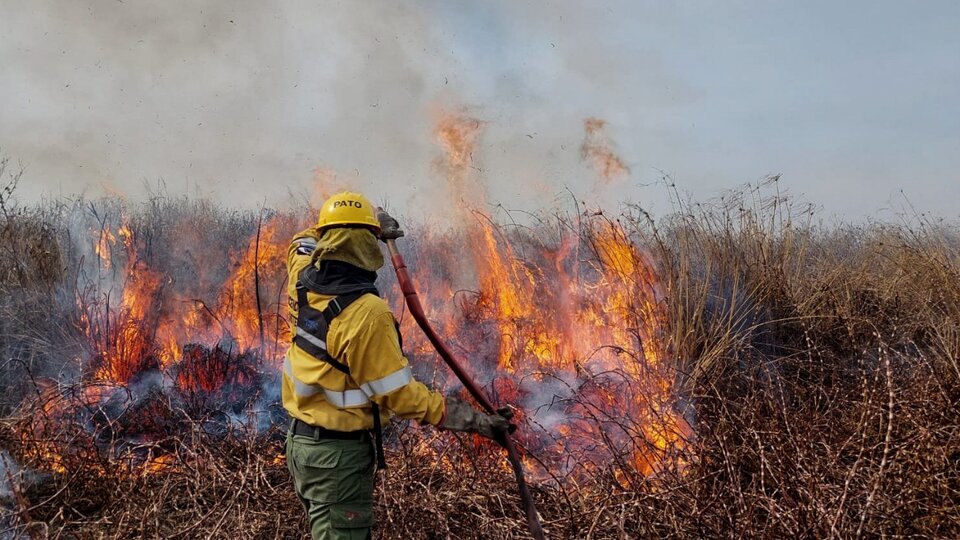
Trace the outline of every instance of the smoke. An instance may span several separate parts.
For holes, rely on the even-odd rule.
[[[12,498],[14,486],[10,482],[19,476],[20,470],[16,463],[6,450],[0,449],[0,505],[7,499]]]
[[[632,78],[619,72],[615,51],[601,41],[591,46],[589,54],[560,39],[578,13],[567,8],[543,18],[537,4],[450,5],[438,2],[345,3],[296,1],[274,4],[246,0],[195,3],[185,0],[75,3],[65,0],[41,0],[5,9],[0,26],[5,45],[0,51],[4,74],[0,92],[4,120],[0,122],[0,149],[29,167],[21,188],[29,201],[46,194],[117,194],[138,199],[157,192],[206,196],[233,206],[285,205],[313,199],[318,170],[329,188],[356,188],[413,216],[431,218],[437,189],[447,184],[430,166],[441,151],[434,132],[438,115],[460,111],[485,122],[484,145],[470,162],[489,189],[489,204],[509,202],[512,207],[540,208],[544,202],[566,197],[565,184],[589,193],[593,173],[580,160],[584,117],[615,114],[612,103],[624,97],[624,90],[612,81]],[[579,13],[578,34],[597,23]],[[592,53],[607,58],[609,68],[593,61]],[[560,90],[555,86],[558,71],[568,79]]]
[[[43,480],[38,473],[20,467],[7,450],[0,449],[0,540],[15,540],[23,537],[21,533],[23,524],[20,520],[19,512],[20,509],[15,490],[22,493],[23,485],[27,483],[36,483]]]
[[[643,187],[658,181],[665,170],[698,200],[780,171],[790,186],[845,217],[874,213],[907,187],[912,206],[952,215],[957,166],[956,99],[960,78],[948,50],[956,50],[956,4],[940,1],[936,9],[913,10],[898,2],[882,2],[868,21],[856,7],[820,2],[805,6],[755,1],[735,5],[613,1],[590,7],[581,2],[414,0],[391,2],[256,2],[252,0],[189,2],[35,0],[4,3],[0,20],[0,150],[29,167],[21,189],[30,201],[44,195],[120,193],[142,199],[150,190],[204,195],[233,206],[281,205],[309,197],[315,169],[331,171],[337,185],[360,189],[405,211],[430,217],[438,181],[429,168],[438,151],[432,132],[437,111],[462,111],[487,123],[476,166],[491,189],[490,203],[528,210],[570,199],[565,187],[612,209],[623,198],[670,211],[662,189]],[[632,179],[598,196],[580,155],[585,118],[602,118]],[[902,54],[887,53],[892,42]]]

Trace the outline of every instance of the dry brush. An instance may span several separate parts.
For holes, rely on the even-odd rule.
[[[531,268],[539,263],[523,246],[558,246],[558,238],[574,235],[580,260],[609,265],[601,232],[615,225],[655,272],[664,323],[660,336],[674,413],[692,428],[652,472],[636,467],[637,448],[659,449],[649,425],[635,425],[577,393],[565,409],[630,436],[602,438],[575,456],[579,463],[595,455],[614,455],[574,474],[553,475],[549,465],[534,487],[547,533],[554,538],[698,538],[877,537],[954,538],[960,535],[960,240],[955,224],[914,220],[906,224],[822,225],[813,212],[779,196],[772,185],[746,189],[705,205],[678,202],[673,215],[656,221],[635,206],[615,215],[580,211],[540,218],[530,225],[494,228],[516,248],[511,256]],[[136,378],[97,391],[84,315],[103,295],[83,293],[90,254],[78,251],[76,233],[117,218],[122,209],[104,201],[78,201],[37,208],[4,206],[0,286],[0,348],[5,389],[0,404],[1,537],[50,538],[301,538],[306,527],[282,459],[282,414],[264,389],[273,384],[256,351],[244,358],[226,344],[193,352],[200,359],[183,381],[217,370],[219,381],[257,381],[249,395],[186,392],[198,385],[172,382],[176,392],[142,392]],[[495,450],[469,439],[398,424],[388,432],[390,468],[381,475],[377,490],[378,538],[523,538],[524,527],[511,477]],[[233,212],[202,201],[160,198],[126,211],[144,256],[156,267],[166,257],[177,280],[196,280],[192,307],[201,311],[217,299],[202,296],[205,277],[179,274],[184,259],[205,260],[206,254],[180,252],[170,243],[190,232],[217,257],[236,251],[263,223],[263,212]],[[647,361],[639,334],[636,349],[615,351],[628,373]],[[261,333],[283,319],[278,305],[258,301]],[[479,306],[483,291],[454,291],[459,306]],[[301,213],[290,211],[280,236],[292,234]],[[265,400],[260,419],[242,418],[258,400]],[[527,465],[536,468],[538,456],[532,447]],[[72,403],[70,415],[61,414],[63,401]],[[283,291],[265,277],[264,289]],[[592,372],[578,381],[589,388]]]

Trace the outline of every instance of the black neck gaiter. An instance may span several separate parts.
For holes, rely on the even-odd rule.
[[[319,261],[319,267],[311,265],[304,270],[300,277],[301,283],[313,292],[331,295],[339,295],[362,291],[378,294],[375,284],[377,273],[368,271],[348,263],[334,260]]]

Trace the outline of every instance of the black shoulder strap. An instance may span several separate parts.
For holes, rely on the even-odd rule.
[[[299,347],[314,357],[329,364],[342,373],[350,375],[349,367],[331,356],[326,348],[326,340],[330,324],[341,313],[360,298],[372,291],[362,290],[335,297],[329,301],[325,309],[321,311],[315,309],[310,306],[307,294],[308,289],[299,280],[296,285],[298,308],[296,331],[293,340]]]
[[[296,284],[297,298],[298,316],[301,309],[305,306],[309,307],[307,296],[307,290],[300,280]]]
[[[324,318],[328,325],[341,313],[349,307],[353,303],[363,296],[373,291],[368,290],[362,290],[337,296],[330,300],[327,306],[322,312]]]

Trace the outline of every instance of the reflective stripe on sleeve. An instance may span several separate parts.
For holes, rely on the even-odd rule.
[[[290,379],[294,384],[296,394],[302,397],[309,397],[322,392],[327,401],[338,408],[347,408],[360,407],[369,403],[367,396],[362,390],[358,389],[339,391],[331,390],[319,385],[308,384],[301,381],[293,375],[292,369],[292,365],[288,356],[284,356],[284,360],[283,371]]]
[[[323,390],[321,386],[312,385],[304,383],[295,377],[292,372],[292,365],[288,356],[284,356],[283,372],[284,372],[294,384],[296,394],[302,397],[309,397]]]
[[[333,391],[323,387],[324,396],[330,403],[339,408],[350,408],[363,406],[369,403],[366,395],[359,389],[340,391]]]
[[[318,338],[312,335],[301,328],[297,327],[296,335],[306,340],[315,346],[325,351],[327,350],[326,343]]]
[[[371,381],[359,386],[367,396],[383,395],[388,394],[405,386],[410,383],[413,379],[412,373],[408,365],[399,370],[382,378]]]
[[[294,242],[297,246],[297,253],[300,255],[308,255],[312,254],[316,247],[317,243],[315,239],[308,237],[303,238],[299,238],[294,240]]]

